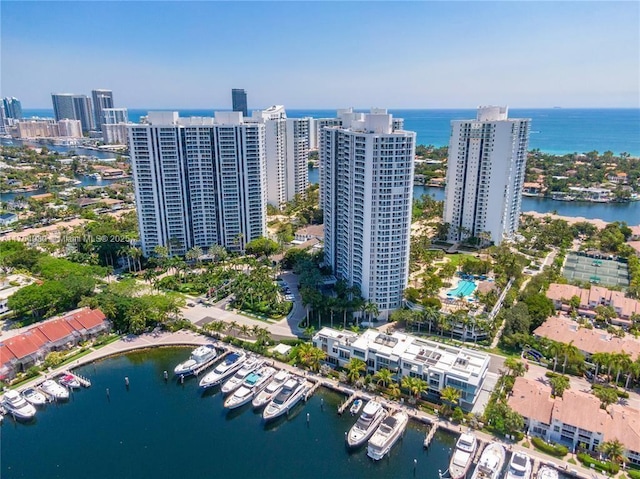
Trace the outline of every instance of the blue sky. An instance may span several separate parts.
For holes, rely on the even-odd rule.
[[[113,1],[51,2],[1,0],[0,95],[21,98],[24,108],[51,108],[50,92],[90,93],[93,88],[112,88],[117,106],[133,108],[230,108],[230,88],[246,88],[251,109],[280,103],[289,108],[385,107],[392,108],[473,108],[479,104],[507,104],[513,107],[640,107],[640,4],[634,1],[612,2],[279,2],[117,2]]]

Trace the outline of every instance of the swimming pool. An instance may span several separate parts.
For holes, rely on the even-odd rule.
[[[461,280],[458,285],[455,289],[451,290],[447,293],[447,296],[452,297],[461,297],[459,296],[467,297],[472,295],[476,288],[476,284],[472,281],[465,280]]]

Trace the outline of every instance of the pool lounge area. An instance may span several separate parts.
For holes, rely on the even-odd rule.
[[[451,298],[455,298],[464,297],[468,299],[473,293],[477,287],[476,283],[472,281],[466,280],[460,280],[456,288],[447,292],[447,296]]]

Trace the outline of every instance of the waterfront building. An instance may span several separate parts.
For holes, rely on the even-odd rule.
[[[128,117],[128,110],[125,108],[104,108],[102,112],[102,133],[105,144],[113,144],[126,145],[128,137],[127,126],[129,122]]]
[[[92,90],[92,95],[94,112],[94,116],[95,126],[98,131],[102,131],[102,124],[106,122],[104,122],[103,113],[104,109],[109,109],[114,108],[113,97],[113,92],[110,90],[100,89]]]
[[[5,97],[2,101],[4,108],[4,117],[19,120],[23,119],[23,115],[21,103],[17,98],[13,97]]]
[[[545,440],[566,445],[572,450],[581,444],[591,451],[596,451],[601,443],[618,439],[626,448],[625,455],[631,464],[640,465],[640,411],[627,406],[615,404],[608,406],[607,410],[602,409],[600,401],[593,394],[568,388],[561,397],[551,398],[552,389],[539,381],[517,377],[507,403],[516,412],[523,416],[525,423],[525,431],[530,435],[540,437]]]
[[[55,118],[56,120],[67,119],[73,119],[81,121],[83,132],[88,132],[94,129],[94,119],[91,104],[91,100],[85,95],[68,94],[64,93],[60,94],[52,94],[52,100]]]
[[[280,105],[275,105],[263,110],[254,111],[250,120],[265,124],[266,169],[267,167],[267,202],[277,207],[282,207],[285,203],[294,199],[295,195],[304,195],[308,186],[309,131],[310,123],[310,118],[287,118],[284,106]]]
[[[243,89],[232,89],[232,108],[234,112],[242,112],[243,116],[246,117],[248,116],[247,100],[247,92]]]
[[[367,114],[345,111],[341,113],[341,126],[323,127],[320,139],[320,159],[321,205],[324,213],[325,261],[337,277],[360,288],[363,298],[376,304],[382,317],[388,316],[389,312],[401,307],[408,278],[408,272],[414,167],[415,141],[416,133],[394,129],[393,117],[382,109],[373,109]]]
[[[313,345],[327,353],[327,362],[336,366],[343,367],[353,358],[362,359],[367,365],[367,372],[372,374],[384,368],[389,369],[397,379],[407,376],[422,378],[428,385],[428,393],[438,396],[445,387],[450,386],[459,390],[461,394],[459,405],[464,409],[471,410],[479,395],[488,370],[490,359],[488,354],[474,350],[457,347],[397,332],[385,334],[374,329],[370,329],[360,334],[344,330],[337,330],[324,327],[313,336]]]
[[[457,242],[472,237],[486,239],[498,245],[506,238],[512,238],[518,228],[521,205],[521,196],[525,174],[530,124],[529,119],[509,119],[507,107],[479,107],[476,120],[455,120],[451,122],[451,129],[444,209],[444,222],[449,225],[448,241]]]
[[[161,245],[169,248],[171,254],[183,255],[195,245],[206,250],[216,243],[234,251],[243,251],[246,243],[266,234],[266,201],[265,126],[259,123],[245,123],[241,112],[215,112],[215,118],[180,118],[177,112],[149,112],[146,124],[129,125],[129,143],[142,248],[145,256],[151,255],[155,246]]]
[[[6,124],[6,122],[7,124],[4,104],[0,101],[0,135],[4,135],[7,134]]]
[[[15,125],[15,133],[18,138],[48,138],[60,136],[58,122],[52,119],[39,119],[35,120],[24,120],[18,121]]]
[[[79,138],[83,137],[81,124],[80,120],[64,119],[58,120],[58,136],[62,137]]]

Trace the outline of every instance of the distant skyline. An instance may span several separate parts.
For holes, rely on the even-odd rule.
[[[51,93],[74,93],[90,95],[92,89],[113,89],[115,106],[132,108],[231,109],[231,88],[246,89],[250,110],[280,103],[291,109],[353,107],[420,108],[472,108],[482,104],[508,105],[513,108],[578,107],[640,107],[640,4],[634,1],[578,2],[199,2],[118,2],[114,1],[56,2],[2,0],[0,4],[0,95],[20,98],[24,109],[51,108]]]

